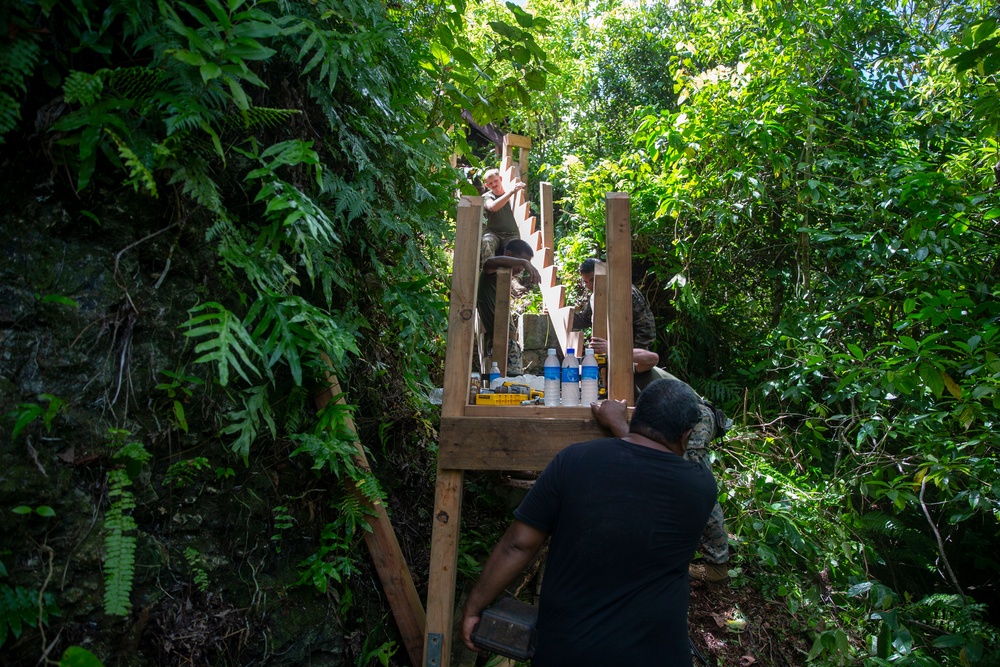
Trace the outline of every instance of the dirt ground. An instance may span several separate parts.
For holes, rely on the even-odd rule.
[[[697,667],[794,667],[804,664],[809,647],[800,634],[793,629],[790,616],[782,604],[763,599],[758,591],[748,584],[737,587],[726,585],[715,585],[692,581],[689,614],[690,636],[696,652],[693,663]]]

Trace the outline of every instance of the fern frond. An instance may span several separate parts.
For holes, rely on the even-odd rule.
[[[209,302],[190,309],[192,317],[182,325],[188,329],[183,335],[193,338],[204,336],[211,337],[195,346],[195,352],[203,354],[196,359],[196,363],[216,362],[219,382],[224,386],[228,385],[230,368],[234,369],[245,381],[250,382],[248,371],[259,377],[260,373],[248,354],[249,351],[258,357],[262,354],[240,321],[234,314],[219,303]],[[200,315],[193,315],[203,311],[210,311]]]
[[[127,615],[131,606],[130,597],[134,575],[134,567],[136,540],[132,532],[138,527],[129,512],[135,507],[134,497],[126,488],[132,484],[125,469],[116,469],[109,472],[109,496],[111,504],[105,516],[104,527],[106,532],[104,544],[105,550],[105,588],[104,605],[106,614],[123,616]]]
[[[227,435],[238,434],[237,438],[230,446],[234,453],[240,456],[247,463],[250,449],[257,437],[262,420],[268,426],[272,438],[276,437],[276,427],[273,416],[271,404],[265,386],[257,386],[242,392],[242,409],[232,411],[227,416],[231,423],[220,431]]]
[[[225,115],[222,120],[222,131],[227,132],[251,132],[261,129],[278,127],[288,122],[292,117],[302,113],[297,109],[285,109],[252,106],[244,112],[231,112]]]
[[[325,470],[340,478],[353,478],[358,475],[356,462],[357,450],[352,439],[337,437],[332,433],[324,431],[321,435],[301,433],[290,436],[299,446],[292,452],[291,456],[295,456],[301,453],[307,453],[313,461],[312,469],[317,470]]]
[[[39,37],[33,30],[16,30],[14,18],[10,16],[10,34],[17,36],[13,39],[0,39],[0,143],[4,143],[4,136],[16,127],[21,118],[19,96],[27,90],[26,81],[34,72],[40,57]]]
[[[183,194],[217,215],[223,216],[225,211],[218,185],[214,179],[209,175],[209,165],[202,155],[196,154],[191,154],[181,163],[173,166],[173,173],[168,181],[168,185],[180,184]],[[207,232],[207,240],[211,241],[222,222],[221,220]]]
[[[349,538],[353,536],[360,530],[367,532],[373,532],[368,519],[376,514],[367,503],[362,503],[358,496],[351,494],[343,497],[337,508],[338,514],[336,524],[342,531],[345,536]]]
[[[102,95],[104,88],[104,69],[97,72],[93,73],[78,71],[72,71],[63,82],[63,93],[64,101],[68,104],[79,104],[83,106],[93,105]]]
[[[889,537],[897,536],[900,532],[900,525],[893,517],[882,512],[876,511],[870,511],[859,516],[858,519],[861,529],[866,532],[873,533]]]
[[[112,131],[105,128],[106,133],[118,149],[119,154],[129,172],[129,177],[126,182],[132,185],[135,191],[139,192],[140,185],[145,188],[147,192],[155,198],[158,198],[158,192],[154,176],[152,172],[128,145]]]
[[[104,81],[108,90],[121,98],[141,102],[149,101],[153,94],[158,91],[165,78],[165,74],[163,70],[147,67],[127,67],[110,70],[105,70]]]
[[[300,431],[308,416],[312,416],[312,412],[307,410],[307,399],[310,393],[305,387],[300,386],[292,388],[285,402],[284,430],[290,432]]]

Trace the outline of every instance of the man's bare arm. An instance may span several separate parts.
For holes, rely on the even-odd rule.
[[[510,190],[504,192],[504,194],[492,200],[488,200],[484,201],[484,207],[491,213],[499,210],[502,206],[506,205],[513,195],[517,192],[526,188],[526,184],[517,179],[512,185]]]
[[[644,372],[650,370],[658,364],[659,360],[659,355],[651,351],[639,348],[633,348],[633,362],[635,372]]]
[[[594,403],[591,405],[594,416],[599,425],[611,431],[614,436],[619,438],[623,438],[629,433],[629,429],[627,417],[627,403],[623,400],[606,400],[601,403]]]
[[[472,642],[471,635],[481,616],[482,612],[527,565],[537,553],[548,534],[518,520],[514,520],[491,554],[470,594],[464,611],[461,629],[461,639],[471,650],[480,651]]]
[[[539,284],[541,280],[539,272],[530,261],[522,258],[506,256],[493,256],[485,261],[482,269],[483,273],[491,274],[496,272],[499,268],[505,267],[522,271],[527,271],[531,277],[531,284]]]

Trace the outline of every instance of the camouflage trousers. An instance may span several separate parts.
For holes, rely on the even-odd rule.
[[[508,340],[507,369],[506,377],[515,377],[524,373],[522,352],[519,343],[515,340],[515,336],[512,332]],[[492,341],[488,337],[484,342],[484,346],[486,350],[486,356],[493,358],[493,346]],[[478,365],[478,356],[474,354],[474,371]]]
[[[499,235],[492,231],[488,231],[483,234],[481,246],[481,250],[480,267],[486,262],[486,260],[501,253],[502,248],[508,241],[521,238],[518,234],[506,235]]]
[[[712,563],[726,563],[729,559],[728,536],[721,506],[717,501],[711,513],[699,544],[698,550],[702,555],[705,561]],[[689,439],[684,456],[686,460],[704,465],[711,470],[711,463],[709,446],[715,433],[715,424],[713,412],[706,405],[700,405],[702,418],[695,426]]]

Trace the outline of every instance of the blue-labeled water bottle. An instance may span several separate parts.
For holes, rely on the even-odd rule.
[[[561,369],[561,398],[562,406],[567,407],[579,406],[580,402],[579,367],[579,363],[576,357],[574,348],[568,348]]]
[[[560,405],[561,366],[555,348],[549,348],[547,356],[544,363],[544,405],[551,407]]]
[[[491,389],[498,387],[500,376],[501,378],[500,371],[498,366],[498,362],[492,362],[492,365],[489,371],[489,385]]]
[[[599,400],[599,367],[593,348],[587,348],[581,366],[580,374],[581,380],[581,401],[582,405],[587,406]]]

